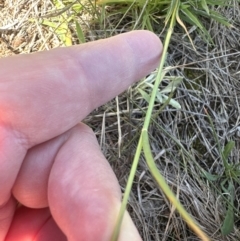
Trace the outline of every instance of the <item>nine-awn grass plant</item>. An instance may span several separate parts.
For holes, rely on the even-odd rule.
[[[218,175],[212,175],[209,173],[205,172],[206,179],[207,177],[209,181],[215,181],[221,178],[221,187],[223,194],[227,196],[226,206],[226,213],[224,221],[221,227],[221,231],[223,235],[227,235],[231,233],[234,227],[234,210],[235,192],[236,192],[233,181],[237,182],[239,185],[240,183],[239,179],[240,175],[239,165],[230,164],[228,163],[228,159],[232,151],[235,146],[235,142],[233,141],[229,141],[223,149],[221,146],[215,130],[213,122],[210,116],[207,111],[208,110],[205,110],[208,117],[215,141],[217,144],[218,149],[223,165],[224,169],[224,173],[222,176]]]
[[[149,101],[149,106],[146,115],[143,128],[139,140],[128,181],[122,203],[116,226],[111,241],[117,241],[121,224],[128,200],[141,153],[143,151],[149,170],[159,186],[168,198],[172,204],[178,211],[189,226],[203,241],[211,240],[201,229],[193,218],[188,213],[168,186],[164,178],[157,169],[151,151],[148,134],[148,130],[150,123],[154,104],[159,94],[159,86],[164,76],[163,70],[168,48],[174,28],[177,22],[183,27],[189,37],[190,41],[192,42],[183,20],[195,26],[210,40],[210,36],[200,21],[197,16],[208,16],[230,27],[231,25],[221,16],[214,11],[209,9],[208,4],[212,5],[216,5],[216,2],[203,0],[201,1],[186,1],[174,0],[170,1],[164,1],[164,4],[160,1],[159,5],[167,11],[164,16],[166,29],[168,28],[164,43],[162,58],[157,74],[155,83],[152,89],[151,97]],[[146,97],[146,91],[140,90],[141,94]],[[157,5],[156,1],[155,3],[149,3],[149,7],[153,4],[155,9]],[[105,0],[102,4],[111,3],[111,0]],[[225,1],[220,1],[218,5],[223,5]],[[173,84],[172,89],[176,87]]]

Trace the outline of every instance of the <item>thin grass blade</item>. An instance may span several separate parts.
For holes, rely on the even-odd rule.
[[[225,147],[224,148],[223,153],[222,151],[222,156],[225,162],[226,164],[228,159],[228,158],[232,151],[235,146],[235,142],[233,141],[229,141]]]
[[[78,37],[80,43],[85,43],[86,41],[84,35],[84,34],[81,27],[77,21],[75,20],[76,29],[77,33],[77,37]]]
[[[223,224],[221,228],[221,231],[224,236],[228,235],[233,231],[234,225],[234,193],[235,191],[233,183],[230,180],[229,184],[228,191],[230,195],[230,202],[228,203],[228,207],[227,211]]]
[[[204,241],[210,241],[209,237],[200,229],[196,223],[196,222],[188,213],[182,205],[175,196],[166,182],[164,178],[160,173],[158,170],[153,158],[150,147],[149,141],[148,134],[146,129],[142,129],[142,140],[144,153],[147,163],[147,164],[152,175],[162,190],[169,200],[176,208],[180,214],[184,219],[191,229]]]
[[[131,191],[134,178],[137,168],[139,161],[140,155],[142,151],[142,134],[139,139],[138,145],[131,168],[130,175],[129,175],[122,202],[119,213],[117,219],[115,227],[111,238],[111,241],[117,241],[118,239],[119,234],[123,218],[126,208],[129,197]]]
[[[206,12],[209,16],[210,11],[209,13],[209,10],[206,0],[201,0],[201,5],[202,7]]]

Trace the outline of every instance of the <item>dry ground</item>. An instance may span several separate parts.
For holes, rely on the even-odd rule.
[[[214,45],[207,44],[195,30],[191,35],[198,52],[195,52],[188,40],[180,29],[176,29],[169,50],[167,65],[177,67],[170,72],[171,75],[183,77],[184,80],[175,93],[174,97],[181,105],[181,110],[177,110],[168,105],[160,114],[157,104],[153,116],[153,123],[150,129],[151,145],[158,167],[172,188],[186,208],[197,220],[203,229],[213,240],[220,241],[228,240],[235,241],[239,240],[240,234],[240,192],[239,177],[234,182],[235,189],[234,214],[234,230],[226,237],[222,236],[220,229],[226,214],[226,203],[224,199],[228,195],[222,195],[221,184],[226,177],[219,151],[210,122],[206,115],[205,109],[211,117],[219,143],[222,148],[231,140],[235,141],[235,147],[230,156],[228,162],[235,165],[235,172],[238,168],[240,155],[240,34],[240,4],[233,0],[231,7],[226,7],[219,10],[233,22],[234,28],[228,29],[212,21],[206,21],[206,25],[213,39]],[[121,185],[123,192],[131,165],[138,137],[142,126],[146,102],[137,95],[134,86],[120,96],[118,106],[121,112],[117,112],[117,104],[115,100],[96,110],[85,120],[94,130],[98,138],[104,153],[113,167]],[[47,50],[64,45],[53,30],[39,23],[39,18],[53,12],[55,8],[51,1],[7,0],[0,0],[0,56],[4,57],[12,55]],[[149,172],[143,158],[141,158],[129,204],[129,210],[142,236],[145,241],[161,240],[187,240],[192,241],[198,239],[188,228],[156,185]],[[122,26],[121,30],[113,32],[102,31],[96,23],[90,23],[94,19],[86,15],[79,17],[79,21],[88,18],[89,24],[84,27],[88,41],[129,30],[129,27]],[[221,177],[215,181],[208,181],[202,174],[202,169]],[[73,44],[78,43],[74,31],[74,27],[70,22],[69,27],[72,32],[72,38]],[[161,32],[156,25],[155,29],[157,34]],[[121,145],[119,148],[119,135],[121,135]],[[110,27],[109,19],[106,25]],[[164,38],[164,33],[159,37]],[[91,26],[91,32],[87,27]],[[120,117],[120,125],[117,124]]]

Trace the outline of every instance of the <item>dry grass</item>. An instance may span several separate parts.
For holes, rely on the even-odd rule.
[[[0,32],[1,36],[0,55],[2,57],[22,53],[28,53],[45,50],[60,46],[61,44],[57,37],[52,33],[50,29],[43,26],[39,24],[39,17],[44,15],[48,13],[53,8],[53,4],[49,1],[34,1],[34,2],[27,0],[12,0],[8,1],[4,1],[0,14]]]
[[[175,93],[174,98],[181,104],[182,110],[176,110],[169,106],[159,113],[159,105],[156,105],[153,116],[153,123],[150,129],[151,145],[158,166],[170,186],[190,213],[195,217],[203,229],[213,240],[220,241],[228,240],[235,241],[239,240],[240,234],[240,189],[239,182],[235,180],[235,220],[234,231],[226,237],[222,237],[220,229],[226,213],[226,204],[222,194],[220,184],[224,177],[224,169],[209,120],[206,115],[206,109],[213,121],[220,145],[224,147],[229,140],[235,141],[236,147],[233,151],[228,161],[233,164],[239,164],[240,152],[240,65],[239,61],[240,57],[240,7],[238,1],[232,0],[233,6],[220,9],[228,18],[234,20],[234,28],[228,29],[214,22],[206,22],[207,28],[213,37],[214,45],[206,44],[196,31],[191,34],[197,51],[196,53],[182,31],[176,29],[170,46],[167,65],[177,67],[171,70],[170,74],[176,76],[182,76],[184,80]],[[136,145],[143,122],[144,114],[147,104],[142,98],[137,98],[134,86],[119,97],[118,103],[114,100],[95,111],[85,120],[94,130],[101,144],[102,149],[115,171],[123,190],[128,176]],[[199,240],[196,236],[190,231],[162,193],[157,187],[148,170],[143,158],[138,169],[129,205],[130,212],[142,236],[144,241],[161,240]],[[12,1],[6,0],[0,14],[0,26],[7,26],[7,31],[0,27],[0,57],[21,53],[27,53],[49,49],[63,45],[56,34],[36,21],[29,21],[30,18],[38,18],[51,12],[54,8],[52,1]],[[91,31],[84,25],[89,41],[101,37],[106,37],[121,32],[129,30],[129,21],[122,22],[118,29],[113,30],[113,26],[119,21],[119,16],[115,15],[103,22],[106,31],[101,30],[102,25],[95,22],[91,25]],[[202,174],[202,168],[212,174],[216,174],[222,177],[213,182],[208,181]],[[79,21],[86,23],[90,18],[86,12],[84,16],[79,16]],[[73,25],[69,24],[73,35],[73,43],[78,43],[74,34]],[[155,27],[156,33],[160,33],[159,25]]]

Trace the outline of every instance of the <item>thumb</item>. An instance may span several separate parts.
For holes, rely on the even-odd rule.
[[[135,241],[140,241],[142,240],[128,212],[126,212],[124,217],[123,220],[122,225],[121,227],[118,241],[124,241],[128,240]]]
[[[109,164],[101,152],[93,132],[86,126],[81,124],[75,127],[68,140],[59,151],[56,157],[50,174],[49,181],[48,195],[49,207],[54,219],[70,241],[86,241],[110,241],[116,221],[120,206],[121,198],[121,193],[119,185],[115,176]],[[128,214],[126,213],[119,241],[129,240],[134,241],[142,241]]]

